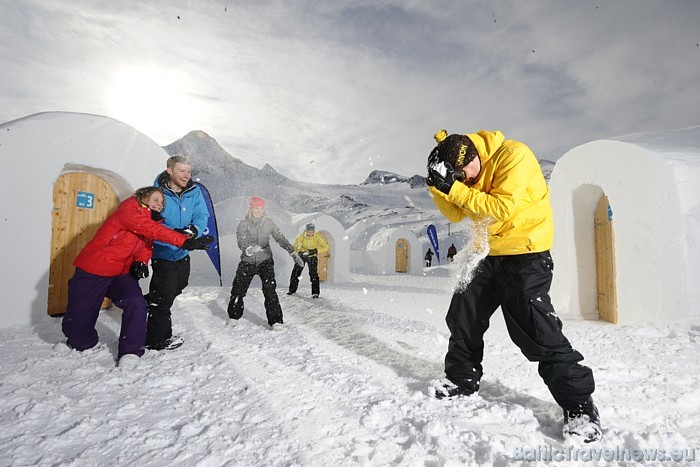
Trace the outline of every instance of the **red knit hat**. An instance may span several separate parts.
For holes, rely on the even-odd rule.
[[[250,198],[249,205],[251,208],[254,207],[264,207],[266,201],[259,197],[255,196],[254,196]]]

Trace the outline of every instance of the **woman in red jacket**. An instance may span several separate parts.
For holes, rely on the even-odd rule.
[[[81,251],[72,264],[77,268],[69,281],[68,304],[62,324],[62,331],[68,339],[67,346],[82,351],[93,347],[99,342],[95,326],[104,297],[110,298],[114,304],[123,310],[121,330],[118,348],[118,359],[120,365],[129,360],[122,357],[129,355],[133,363],[145,353],[147,303],[138,284],[138,279],[148,277],[148,262],[151,257],[153,241],[157,240],[188,249],[207,249],[213,238],[208,236],[195,239],[161,225],[159,213],[163,208],[165,200],[162,190],[156,187],[145,187],[137,190],[134,195],[121,203],[113,214],[108,217],[92,239]]]

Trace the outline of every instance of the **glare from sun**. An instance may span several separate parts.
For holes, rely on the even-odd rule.
[[[151,67],[124,69],[116,75],[110,90],[108,115],[133,127],[163,145],[168,144],[192,130],[198,119],[200,105],[188,92],[188,79],[184,74],[174,70]]]

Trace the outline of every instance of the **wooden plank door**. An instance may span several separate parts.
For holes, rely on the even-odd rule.
[[[396,243],[396,264],[395,268],[397,273],[398,272],[404,273],[408,272],[408,242],[404,239],[398,239]]]
[[[612,211],[607,196],[602,195],[598,203],[595,213],[595,235],[596,257],[597,299],[599,315],[600,319],[616,324],[618,320],[616,289],[616,275],[614,241],[615,242],[612,220]]]
[[[318,254],[318,269],[319,281],[324,282],[328,280],[329,272],[329,260],[331,253],[331,244],[328,240],[328,236],[326,232],[318,231],[317,233],[328,243],[329,247],[328,252]]]
[[[52,227],[48,295],[48,315],[64,315],[67,304],[68,281],[74,273],[73,260],[86,244],[90,241],[101,224],[115,210],[119,203],[117,195],[105,181],[96,175],[82,172],[72,172],[59,177],[55,184],[53,194]],[[110,303],[104,302],[102,307],[108,307]]]

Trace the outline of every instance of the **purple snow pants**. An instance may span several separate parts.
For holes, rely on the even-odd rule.
[[[62,322],[62,330],[72,346],[79,351],[85,350],[95,346],[98,341],[98,335],[95,329],[95,325],[98,318],[102,301],[104,297],[110,298],[116,306],[123,310],[121,329],[118,348],[118,358],[125,354],[134,354],[140,357],[145,353],[147,305],[137,281],[128,274],[108,277],[98,276],[77,268],[75,273],[69,281],[67,310]]]

